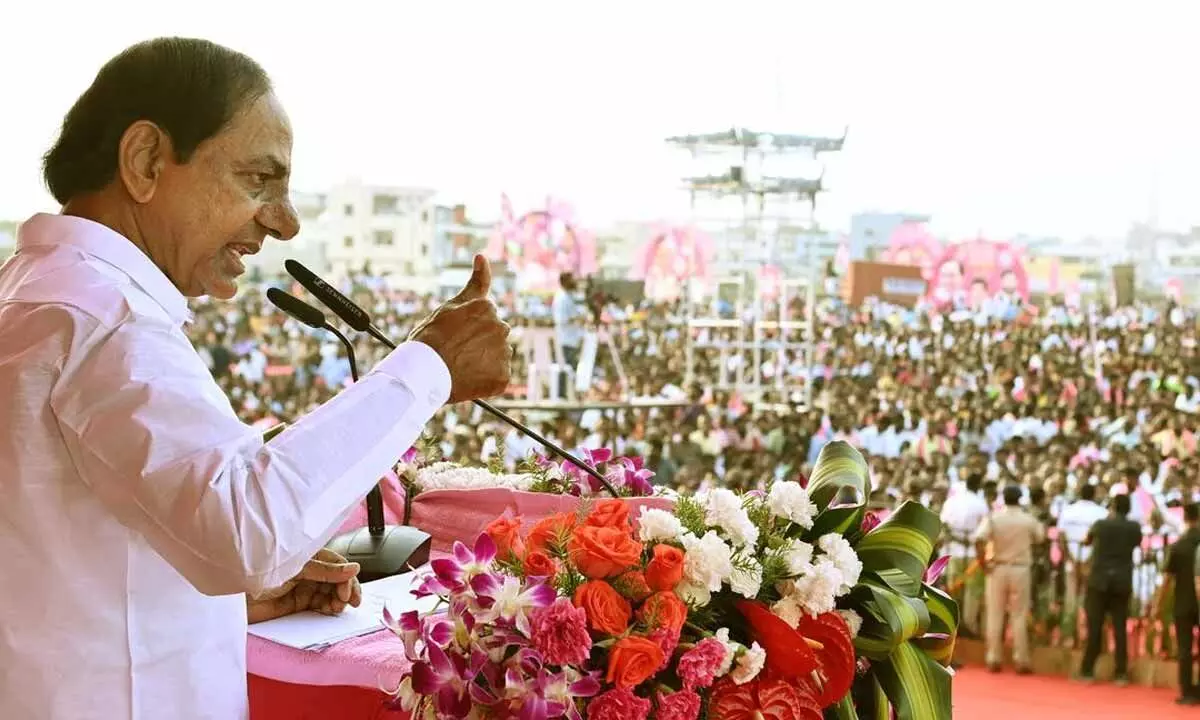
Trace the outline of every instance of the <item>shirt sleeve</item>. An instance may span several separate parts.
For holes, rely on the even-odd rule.
[[[415,440],[425,424],[449,397],[450,372],[435,351],[420,343],[405,343],[380,362],[372,372],[265,444],[259,432],[241,423],[187,339],[176,328],[136,321],[94,331],[102,335],[68,357],[51,397],[51,406],[79,476],[121,522],[138,533],[203,594],[258,593],[288,581],[335,532],[341,520]]]

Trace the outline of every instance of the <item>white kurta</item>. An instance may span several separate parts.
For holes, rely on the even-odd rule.
[[[237,720],[246,716],[246,614],[243,594],[283,584],[328,540],[347,513],[409,446],[450,393],[450,373],[435,351],[419,343],[404,343],[359,382],[264,446],[259,432],[242,424],[181,329],[188,316],[186,299],[148,258],[123,237],[98,224],[77,218],[38,214],[20,228],[17,254],[0,269],[0,714],[5,720]]]

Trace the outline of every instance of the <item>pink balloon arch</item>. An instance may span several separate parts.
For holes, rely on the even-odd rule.
[[[560,273],[569,272],[581,277],[596,273],[597,267],[595,235],[577,225],[573,206],[548,196],[544,208],[529,211],[518,217],[514,215],[508,195],[502,195],[502,209],[500,221],[489,239],[487,254],[490,259],[505,262],[516,271],[519,286],[529,290],[556,289]]]
[[[654,232],[650,240],[645,243],[637,255],[631,274],[632,278],[644,280],[646,296],[657,300],[677,298],[683,293],[689,279],[706,284],[711,276],[711,264],[714,250],[712,237],[693,227],[660,225]]]

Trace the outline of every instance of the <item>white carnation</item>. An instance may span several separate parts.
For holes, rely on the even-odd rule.
[[[838,610],[838,612],[846,623],[850,631],[852,638],[857,637],[862,627],[863,619],[857,612],[851,609]]]
[[[735,567],[730,576],[730,585],[733,591],[748,599],[756,597],[761,587],[762,579],[762,566],[755,561],[750,560],[746,567]]]
[[[774,614],[794,629],[797,627],[803,615],[803,610],[794,595],[785,595],[782,599],[773,604],[771,609]]]
[[[689,533],[683,536],[682,541],[685,550],[684,569],[684,576],[687,582],[713,592],[720,590],[723,583],[733,572],[731,548],[713,531],[708,531],[701,539]]]
[[[766,652],[756,641],[738,656],[737,665],[732,671],[730,676],[736,685],[742,685],[754,679],[761,671],[765,665]]]
[[[798,524],[805,529],[812,528],[817,512],[817,508],[810,498],[807,492],[799,483],[792,481],[780,481],[771,485],[767,500],[768,506],[775,516]]]
[[[834,610],[837,594],[844,581],[841,573],[833,563],[823,558],[815,564],[810,572],[792,581],[794,588],[793,597],[798,605],[809,615],[816,616]]]
[[[706,500],[706,524],[723,530],[733,543],[739,547],[756,545],[759,535],[759,530],[751,521],[743,506],[741,497],[732,491],[724,488],[716,488],[709,493]]]
[[[683,601],[692,607],[699,608],[705,607],[711,602],[711,592],[707,587],[694,584],[685,580],[676,587],[675,591]]]
[[[821,537],[818,541],[818,545],[825,554],[825,558],[832,562],[842,576],[842,584],[838,590],[838,596],[846,594],[858,583],[863,566],[856,553],[847,540],[838,533],[830,533]]]
[[[716,673],[716,677],[722,677],[728,673],[732,667],[735,658],[738,652],[742,648],[741,644],[731,640],[729,636],[729,628],[721,628],[716,631],[714,636],[723,646],[725,650],[725,655],[723,660]]]
[[[484,468],[459,466],[453,463],[441,462],[422,468],[417,472],[416,481],[422,490],[507,488],[519,490],[529,490],[535,479],[533,475],[525,474],[509,474],[497,475]]]
[[[795,538],[782,552],[787,565],[789,576],[796,576],[804,574],[811,570],[814,549],[812,545],[801,540]]]
[[[676,541],[684,534],[683,526],[675,515],[662,509],[643,507],[638,518],[640,540],[647,543],[661,540]]]

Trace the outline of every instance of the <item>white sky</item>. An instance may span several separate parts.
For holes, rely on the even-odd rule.
[[[52,205],[40,182],[39,161],[66,110],[105,60],[130,43],[166,33],[207,37],[253,55],[271,72],[296,129],[295,188],[315,191],[349,176],[376,183],[429,185],[472,204],[475,216],[494,217],[502,189],[523,209],[549,191],[573,201],[586,225],[680,215],[685,200],[676,183],[689,167],[664,149],[664,136],[741,125],[781,132],[838,133],[849,123],[848,147],[829,167],[820,216],[825,225],[844,226],[853,211],[878,209],[931,213],[937,230],[951,235],[1028,233],[1117,235],[1153,211],[1167,227],[1200,225],[1199,3],[1138,1],[866,2],[612,0],[592,2],[322,0],[311,4],[265,0],[5,2],[0,40],[0,217],[17,219]]]

